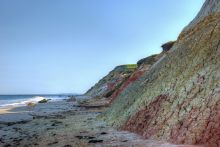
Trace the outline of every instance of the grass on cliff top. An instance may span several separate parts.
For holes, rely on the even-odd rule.
[[[117,71],[133,71],[138,67],[137,64],[125,64],[127,65],[122,65],[118,66],[113,70]]]
[[[137,64],[128,64],[124,65],[126,69],[134,69],[138,67]]]

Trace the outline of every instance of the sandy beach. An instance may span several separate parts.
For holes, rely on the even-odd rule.
[[[3,108],[5,109],[0,109],[0,115],[3,114],[8,113],[12,113],[9,111],[13,108],[9,109],[11,108]]]
[[[13,107],[6,109],[0,109],[0,146],[7,147],[30,147],[35,146],[44,147],[48,146],[59,147],[94,147],[103,147],[101,146],[110,147],[132,147],[167,146],[176,146],[164,142],[160,142],[151,140],[146,140],[139,136],[135,134],[124,131],[118,131],[105,123],[96,119],[97,116],[103,112],[106,108],[103,104],[97,105],[87,105],[81,106],[74,102],[68,102],[64,100],[57,102],[51,102],[43,104],[39,104],[34,107]]]

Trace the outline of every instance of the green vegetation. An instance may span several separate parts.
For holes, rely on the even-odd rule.
[[[137,68],[137,64],[126,64],[128,65],[124,65],[126,69],[136,69]]]
[[[138,67],[137,64],[128,64],[124,65],[121,65],[116,67],[114,71],[119,71],[123,72],[128,71],[133,71]]]

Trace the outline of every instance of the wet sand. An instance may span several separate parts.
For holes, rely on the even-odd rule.
[[[146,140],[142,138],[142,137],[132,133],[123,131],[118,131],[105,123],[96,119],[97,116],[103,112],[106,108],[101,105],[91,106],[80,106],[75,103],[71,102],[61,101],[63,102],[52,102],[44,104],[40,104],[32,108],[27,107],[23,107],[15,108],[8,110],[1,110],[0,119],[0,146],[7,147],[13,146],[14,147],[36,147],[34,146],[43,147],[51,146],[54,147],[150,147],[154,147],[177,146],[163,142],[151,140]]]
[[[1,114],[10,113],[10,109],[7,109],[3,108],[5,109],[0,109],[0,116]]]

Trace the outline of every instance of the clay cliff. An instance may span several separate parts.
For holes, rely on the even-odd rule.
[[[95,98],[110,97],[113,92],[119,87],[120,87],[123,82],[136,70],[137,66],[136,64],[130,64],[128,65],[121,65],[114,68],[108,75],[103,78],[89,90],[84,94],[86,95]]]
[[[213,14],[216,13],[220,12],[220,5],[219,0],[206,0],[204,4],[203,5],[203,6],[200,11],[191,23],[186,27],[184,31],[187,31],[185,30],[189,29],[195,25],[205,17]]]
[[[187,144],[211,146],[220,146],[220,59],[220,0],[206,0],[201,10],[196,17],[182,32],[179,36],[176,42],[170,42],[163,45],[163,53],[143,59],[138,62],[138,67],[126,78],[120,84],[109,96],[112,104],[110,108],[99,117],[110,124],[123,130],[127,130],[141,135],[149,139],[163,140],[178,144]],[[98,93],[96,89],[93,93]],[[108,83],[108,79],[105,84]]]

